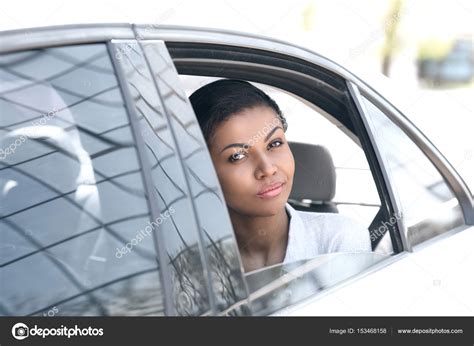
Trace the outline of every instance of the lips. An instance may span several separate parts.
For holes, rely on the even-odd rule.
[[[258,197],[263,198],[272,198],[278,196],[282,191],[283,183],[274,183],[264,187],[257,195]]]

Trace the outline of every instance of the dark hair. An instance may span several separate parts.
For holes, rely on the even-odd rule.
[[[190,100],[206,141],[209,143],[218,125],[230,118],[232,115],[253,107],[260,106],[267,106],[274,110],[281,121],[285,132],[287,128],[287,122],[276,102],[260,89],[245,81],[229,79],[221,79],[208,84],[198,89],[190,96]]]

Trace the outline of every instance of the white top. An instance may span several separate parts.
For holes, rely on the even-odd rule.
[[[290,219],[288,245],[283,263],[288,263],[300,260],[313,258],[321,254],[336,252],[372,252],[369,231],[364,226],[346,216],[332,213],[320,213],[297,211],[287,203],[286,209]]]

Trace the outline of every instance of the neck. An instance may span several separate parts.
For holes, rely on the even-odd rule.
[[[282,262],[286,253],[289,229],[289,218],[284,207],[277,214],[263,217],[259,217],[243,215],[229,209],[231,219],[234,229],[245,270],[247,271]]]

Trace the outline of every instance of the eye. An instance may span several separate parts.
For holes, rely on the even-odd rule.
[[[228,161],[232,163],[232,162],[236,162],[241,160],[245,158],[247,156],[246,152],[242,151],[237,151],[229,157]]]
[[[270,149],[274,148],[279,147],[285,143],[282,140],[278,139],[277,139],[273,141],[268,145],[268,149]]]

